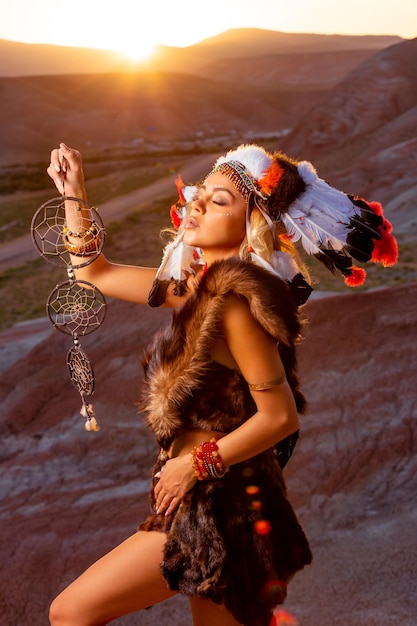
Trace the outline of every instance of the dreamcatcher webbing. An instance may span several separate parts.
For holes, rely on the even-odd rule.
[[[97,210],[84,200],[70,196],[66,197],[62,178],[63,196],[53,198],[39,207],[32,220],[31,227],[32,240],[40,255],[48,262],[66,268],[68,280],[56,286],[49,295],[46,306],[47,314],[54,328],[72,337],[73,343],[67,354],[67,366],[70,378],[80,394],[82,402],[81,415],[86,418],[85,430],[97,432],[100,428],[96,419],[91,399],[95,385],[94,373],[92,365],[86,353],[82,350],[79,338],[95,331],[103,323],[106,312],[106,301],[99,289],[92,283],[75,278],[74,269],[85,267],[95,260],[103,248],[105,237],[105,229]],[[82,215],[88,214],[85,227],[74,233],[70,232],[66,224],[65,204],[73,201]],[[75,247],[70,240],[71,235],[81,240],[84,235],[89,237],[88,244]]]

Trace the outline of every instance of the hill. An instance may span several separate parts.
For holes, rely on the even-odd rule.
[[[416,438],[415,375],[417,352],[409,348],[415,344],[416,285],[312,300],[306,307],[309,323],[300,353],[301,379],[309,404],[308,414],[302,418],[302,436],[286,472],[290,497],[311,540],[314,563],[291,582],[286,608],[307,626],[411,626],[415,623],[416,589],[415,530]],[[103,428],[99,433],[85,433],[79,410],[80,399],[68,377],[64,358],[71,340],[49,326],[32,326],[32,335],[26,325],[2,335],[2,348],[20,344],[20,357],[1,373],[0,392],[3,399],[0,420],[2,472],[0,478],[2,532],[0,536],[0,551],[2,559],[0,609],[4,624],[27,626],[46,623],[46,611],[51,598],[86,566],[132,532],[148,510],[146,491],[156,446],[135,407],[141,375],[140,358],[151,334],[170,318],[170,311],[149,309],[122,302],[111,302],[105,323],[96,335],[83,339],[83,346],[93,361],[96,377],[94,408]],[[190,626],[189,606],[182,597],[117,621],[120,626]]]
[[[176,172],[184,173],[196,153],[207,152],[208,160],[231,145],[256,140],[273,150],[282,149],[297,157],[312,159],[322,177],[346,191],[381,201],[385,206],[386,216],[393,222],[400,245],[400,262],[389,275],[392,283],[415,280],[417,273],[416,167],[416,86],[415,79],[416,39],[400,43],[372,54],[347,73],[335,87],[296,83],[297,76],[306,81],[311,58],[299,53],[297,68],[282,79],[295,81],[293,85],[271,81],[269,74],[276,72],[276,55],[268,58],[272,63],[260,63],[265,57],[219,61],[230,76],[251,63],[260,71],[249,73],[257,88],[249,80],[229,81],[158,72],[6,78],[0,79],[1,108],[0,169],[0,239],[6,243],[0,246],[0,266],[8,268],[17,259],[37,258],[29,235],[30,221],[35,209],[52,194],[51,184],[44,173],[50,149],[63,139],[83,150],[91,198],[102,207],[109,206],[109,216],[118,215],[123,205],[123,216],[149,208],[153,196],[140,188],[155,180],[162,205],[158,210],[161,222],[166,225],[164,207],[173,201]],[[21,278],[23,300],[12,304],[19,320],[42,307],[25,298],[31,292],[30,277]],[[135,245],[124,240],[123,228],[117,239],[119,250],[130,250],[129,258],[121,257],[120,262],[136,262]],[[3,279],[3,292],[8,299],[13,292],[13,274]],[[371,266],[367,285],[380,285],[380,273]],[[321,289],[334,289],[333,281],[321,276]],[[325,79],[323,70],[316,75],[321,82]]]
[[[351,71],[300,119],[292,132],[282,139],[282,145],[294,156],[302,155],[316,164],[327,179],[347,191],[359,189],[364,196],[369,194],[384,201],[396,229],[397,234],[401,234],[412,243],[417,233],[417,176],[417,58],[417,38],[390,47],[373,54]]]
[[[250,133],[280,132],[294,124],[298,116],[306,110],[307,103],[319,101],[323,94],[323,88],[308,89],[308,99],[300,98],[299,89],[290,91],[277,85],[259,85],[256,90],[247,82],[226,83],[197,76],[190,77],[184,74],[153,72],[90,74],[10,78],[0,78],[0,95],[1,99],[0,124],[3,130],[0,139],[0,164],[8,164],[31,159],[44,159],[52,147],[65,137],[84,152],[97,153],[105,149],[145,149],[166,140],[171,147],[177,142],[199,142],[223,136],[232,137]]]
[[[194,74],[205,65],[215,60],[226,58],[250,57],[276,53],[284,54],[298,52],[311,53],[338,50],[365,50],[371,52],[398,42],[401,38],[393,36],[345,36],[283,33],[258,29],[233,29],[185,48],[178,48],[167,46],[157,46],[151,59],[138,63],[130,63],[120,54],[114,51],[75,47],[40,44],[27,44],[0,39],[0,76],[23,76],[53,74],[107,73],[130,70],[134,71],[141,70],[184,72],[188,74]]]
[[[0,166],[41,159],[64,137],[85,152],[92,153],[106,149],[148,150],[165,142],[193,142],[200,145],[221,138],[237,142],[256,136],[281,135],[296,124],[299,118],[324,97],[328,90],[377,49],[386,47],[400,38],[365,36],[361,37],[289,34],[253,29],[235,29],[184,49],[159,47],[151,61],[129,68],[114,52],[0,41],[0,94],[2,105],[0,112]]]

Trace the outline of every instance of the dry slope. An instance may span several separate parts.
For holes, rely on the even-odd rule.
[[[301,374],[311,410],[303,419],[303,437],[286,474],[290,493],[310,538],[315,556],[313,565],[293,580],[286,608],[297,616],[301,626],[411,626],[415,623],[416,475],[415,376],[417,356],[414,349],[417,286],[412,286],[312,300],[307,307],[310,324],[300,351]],[[49,599],[86,565],[133,531],[146,510],[149,469],[156,449],[134,408],[141,373],[140,354],[151,333],[169,318],[169,312],[142,309],[130,304],[111,302],[104,328],[83,343],[94,363],[97,379],[95,408],[104,428],[96,435],[83,432],[78,396],[68,379],[64,362],[69,340],[55,331],[2,373],[1,456],[0,550],[3,567],[0,573],[0,610],[5,626],[45,624]],[[179,598],[141,614],[117,620],[119,625],[189,626],[191,622],[186,602]],[[3,337],[3,345],[20,330],[16,328]]]

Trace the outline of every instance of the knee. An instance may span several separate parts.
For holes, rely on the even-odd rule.
[[[51,626],[104,626],[103,622],[97,620],[97,618],[92,618],[85,606],[77,601],[77,595],[66,589],[51,602],[49,612],[49,621]]]
[[[69,614],[68,609],[68,603],[64,599],[61,594],[54,599],[50,605],[49,616],[50,626],[71,626],[73,623]]]

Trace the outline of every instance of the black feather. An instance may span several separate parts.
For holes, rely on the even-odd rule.
[[[351,257],[347,255],[344,251],[330,250],[322,249],[320,253],[314,255],[320,262],[324,264],[326,268],[335,274],[337,270],[341,271],[344,274],[349,274],[352,267],[352,261]]]

